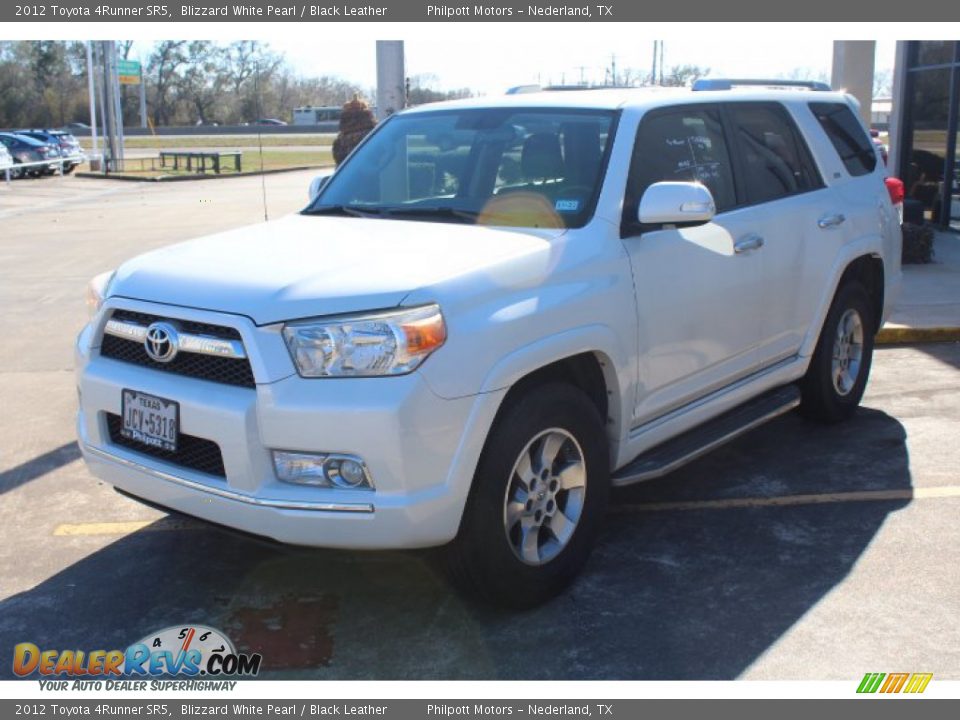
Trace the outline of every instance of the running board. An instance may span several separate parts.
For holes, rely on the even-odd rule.
[[[662,443],[640,455],[613,475],[611,483],[615,486],[622,486],[662,477],[756,427],[800,405],[800,390],[796,385],[790,384],[767,392],[740,405],[701,425]]]

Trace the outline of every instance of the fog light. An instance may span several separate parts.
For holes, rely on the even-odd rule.
[[[367,468],[362,459],[354,456],[339,454],[321,454],[281,451],[273,451],[273,455],[276,477],[282,481],[296,484],[326,487],[371,489],[373,485]]]
[[[364,483],[365,479],[365,469],[361,463],[351,458],[344,458],[339,460],[334,460],[328,461],[327,468],[329,478],[335,485],[346,487],[357,487]]]

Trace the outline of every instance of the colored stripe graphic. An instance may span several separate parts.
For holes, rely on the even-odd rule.
[[[910,679],[904,691],[906,693],[923,693],[932,678],[933,674],[931,673],[914,673]]]
[[[900,691],[910,675],[910,673],[890,673],[880,690],[881,693],[898,693]]]
[[[885,676],[885,673],[866,673],[857,690],[857,693],[872,693],[876,692]]]
[[[856,692],[863,694],[870,694],[878,692],[887,694],[906,693],[922,694],[933,677],[933,673],[871,673],[867,672],[864,676]]]

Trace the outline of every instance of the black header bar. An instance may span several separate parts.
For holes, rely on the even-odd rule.
[[[428,2],[422,0],[351,0],[300,2],[280,0],[242,0],[235,2],[220,0],[195,0],[185,3],[156,0],[64,0],[60,2],[4,3],[0,9],[0,22],[225,22],[529,22],[533,21],[590,22],[728,22],[772,21],[789,22],[822,21],[838,22],[929,21],[940,23],[960,20],[960,3],[945,3],[941,0],[912,0],[908,2],[884,0],[805,0],[801,2],[772,2],[768,0],[686,0],[680,4],[657,0],[571,0],[567,3],[556,2],[499,0],[495,2]]]

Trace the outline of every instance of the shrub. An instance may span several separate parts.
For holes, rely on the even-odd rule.
[[[339,126],[339,132],[333,144],[333,154],[335,162],[338,166],[346,157],[363,139],[374,127],[376,123],[372,112],[367,104],[356,96],[343,106]]]
[[[934,231],[929,226],[910,223],[903,223],[903,232],[902,264],[923,264],[930,263],[934,255],[933,245],[934,241]]]

